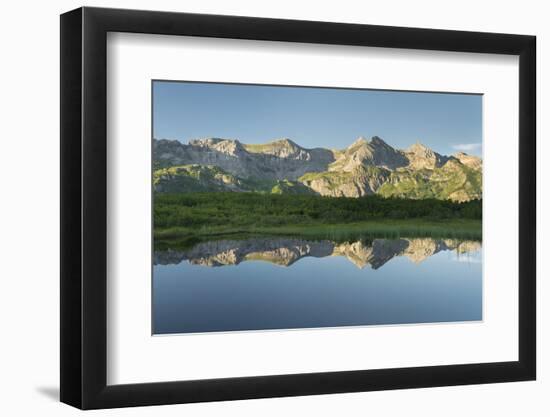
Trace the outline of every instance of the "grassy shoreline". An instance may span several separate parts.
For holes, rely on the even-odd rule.
[[[336,198],[304,195],[265,195],[254,193],[217,193],[155,194],[154,209],[154,232],[155,244],[166,244],[187,245],[204,240],[239,239],[254,236],[284,236],[319,240],[348,241],[353,239],[415,237],[450,238],[482,240],[482,202],[478,200],[462,203],[438,200],[417,200],[393,198],[384,198],[375,195],[356,198],[340,197]]]
[[[282,226],[272,227],[244,226],[220,226],[184,227],[154,228],[154,237],[156,241],[165,241],[187,239],[195,239],[199,240],[221,238],[240,235],[300,236],[310,238],[329,238],[334,239],[357,236],[389,237],[423,237],[456,238],[482,240],[482,220],[466,219],[454,219],[441,221],[418,219],[378,219],[376,220],[346,223],[324,224],[290,224]]]

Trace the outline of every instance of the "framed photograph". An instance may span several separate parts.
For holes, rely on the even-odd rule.
[[[61,402],[86,409],[534,380],[536,374],[535,37],[530,36],[241,17],[93,8],[82,8],[61,15]]]

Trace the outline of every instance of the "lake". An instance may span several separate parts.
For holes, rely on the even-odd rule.
[[[153,334],[167,334],[232,331],[426,323],[482,320],[482,242],[452,239],[412,238],[385,239],[359,238],[348,241],[316,240],[280,237],[255,237],[244,239],[224,239],[202,242],[183,249],[168,249],[154,252],[153,281]]]

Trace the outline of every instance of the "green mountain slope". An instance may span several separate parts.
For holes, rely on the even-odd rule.
[[[450,160],[441,168],[415,170],[405,169],[395,171],[391,173],[387,181],[378,189],[377,193],[385,197],[397,197],[421,199],[429,198],[446,199],[457,201],[466,201],[482,198],[482,185],[481,170],[475,170],[455,160]]]
[[[201,192],[234,191],[241,192],[258,190],[259,185],[251,181],[243,180],[230,174],[215,166],[199,165],[182,165],[158,169],[153,172],[153,186],[155,191],[172,193],[176,192]]]
[[[360,138],[343,150],[330,150],[321,148],[307,149],[286,138],[262,144],[244,144],[236,140],[213,138],[194,140],[188,144],[167,140],[154,140],[153,147],[153,184],[156,192],[214,192],[218,191],[257,192],[279,194],[314,194],[333,197],[360,197],[366,195],[378,194],[384,197],[399,197],[419,199],[432,198],[457,201],[466,201],[482,198],[482,162],[480,158],[462,153],[451,156],[440,155],[419,142],[404,150],[395,149],[376,136],[369,140]]]

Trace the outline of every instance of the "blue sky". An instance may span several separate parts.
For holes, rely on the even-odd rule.
[[[153,133],[155,138],[177,139],[185,143],[191,139],[210,137],[238,139],[244,143],[264,143],[276,139],[286,137],[307,148],[320,147],[340,149],[347,147],[360,136],[368,138],[377,135],[396,148],[405,148],[418,141],[442,154],[450,154],[460,151],[481,156],[482,128],[482,96],[478,95],[407,92],[345,89],[290,87],[202,83],[154,81],[153,86]]]

